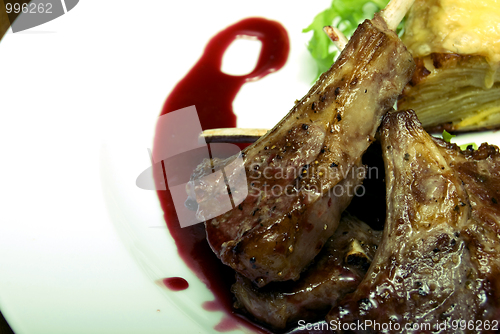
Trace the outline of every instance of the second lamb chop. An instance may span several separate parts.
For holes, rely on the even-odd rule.
[[[500,231],[499,208],[495,202],[499,183],[500,158],[497,147],[485,146],[476,153],[463,153],[455,146],[436,140],[424,131],[414,112],[407,111],[387,114],[382,126],[381,143],[384,155],[387,196],[387,217],[381,244],[366,276],[355,292],[344,299],[326,317],[331,324],[369,322],[372,326],[365,328],[357,328],[357,332],[383,331],[380,326],[387,326],[385,332],[398,333],[402,331],[410,332],[463,333],[471,329],[463,324],[488,324],[488,328],[481,328],[486,332],[498,325],[499,314],[500,272]]]

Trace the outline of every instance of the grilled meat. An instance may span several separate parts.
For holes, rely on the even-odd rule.
[[[442,332],[451,333],[468,332],[459,326],[453,329],[453,321],[473,321],[498,318],[498,276],[500,243],[497,211],[492,210],[493,203],[490,197],[485,202],[485,189],[493,190],[500,180],[493,172],[498,169],[497,152],[480,162],[470,155],[463,155],[457,148],[438,141],[427,134],[412,111],[388,114],[383,122],[381,139],[386,169],[387,217],[381,244],[365,278],[354,293],[348,296],[328,314],[327,321],[350,322],[369,320],[387,324],[392,323],[392,329],[384,332],[420,332],[415,325],[430,326],[426,332]],[[483,175],[491,185],[486,188],[476,176]],[[378,332],[383,331],[372,326],[359,331]]]
[[[476,291],[476,299],[480,299],[481,305],[475,317],[479,320],[500,320],[500,205],[498,200],[500,193],[500,155],[498,147],[492,145],[482,144],[478,150],[469,150],[461,151],[457,145],[435,140],[445,153],[444,156],[463,182],[468,195],[472,211],[470,222],[461,232],[467,244],[471,259],[478,274],[476,279],[479,287]],[[496,327],[500,329],[500,325]]]
[[[337,228],[341,213],[353,197],[355,188],[362,181],[364,170],[360,162],[360,157],[372,141],[383,116],[393,105],[395,100],[411,77],[415,65],[411,56],[395,34],[389,30],[382,19],[378,16],[373,20],[364,22],[358,29],[332,68],[321,76],[309,92],[274,129],[242,152],[248,181],[249,196],[235,209],[206,222],[207,239],[213,250],[222,261],[260,286],[275,281],[297,280],[302,271],[319,252]],[[208,169],[209,162],[205,162],[205,167],[201,166],[199,170]]]
[[[237,281],[231,288],[237,299],[236,307],[245,309],[256,319],[277,329],[283,329],[299,320],[314,321],[323,318],[332,306],[347,293],[354,291],[363,278],[373,257],[381,236],[381,232],[372,230],[369,226],[349,214],[344,214],[336,232],[327,242],[310,267],[303,273],[298,281],[280,282],[273,282],[260,289],[255,286],[250,280],[237,273]]]

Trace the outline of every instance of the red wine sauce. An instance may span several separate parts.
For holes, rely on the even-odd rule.
[[[161,115],[192,105],[196,106],[201,123],[202,129],[236,127],[236,118],[232,109],[233,100],[243,84],[247,82],[259,79],[270,73],[279,70],[286,62],[289,51],[289,41],[287,33],[283,26],[277,22],[259,18],[250,18],[241,21],[225,29],[212,38],[207,45],[202,56],[189,72],[176,86],[166,100]],[[237,328],[239,324],[243,324],[258,332],[267,332],[232,312],[233,297],[229,289],[234,280],[234,271],[221,263],[211,250],[205,238],[205,232],[203,224],[180,228],[169,189],[157,192],[164,212],[164,217],[170,232],[175,240],[179,255],[213,293],[216,299],[204,304],[204,308],[210,311],[223,311],[227,314],[215,328],[219,331],[227,331]],[[243,36],[256,38],[262,42],[261,52],[256,67],[251,73],[241,76],[234,76],[226,74],[221,71],[222,58],[228,46],[237,38]],[[159,147],[160,143],[155,138],[154,147]],[[156,138],[160,137],[157,128]]]
[[[180,277],[171,277],[161,280],[164,285],[164,286],[173,291],[179,291],[187,289],[189,287],[189,283],[184,279]]]

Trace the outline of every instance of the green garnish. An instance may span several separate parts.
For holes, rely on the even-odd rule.
[[[348,38],[352,35],[357,27],[363,20],[373,18],[374,13],[378,12],[386,6],[389,0],[333,0],[330,8],[327,9],[317,15],[309,26],[302,31],[305,32],[313,31],[313,35],[307,46],[308,50],[316,61],[318,68],[318,76],[330,68],[339,52],[324,32],[323,27],[329,25],[336,27]],[[401,30],[402,25],[400,25],[397,31]]]
[[[453,135],[449,133],[445,130],[443,130],[442,136],[444,141],[450,143],[452,138],[456,137],[456,135]],[[466,143],[468,144],[459,145],[459,146],[461,150],[465,150],[468,149],[469,146],[473,146],[471,147],[475,150],[479,149],[476,143]]]
[[[472,146],[473,151],[478,149],[478,147],[476,143],[466,143],[468,144],[459,145],[460,149],[463,150],[467,150],[469,146]]]
[[[456,137],[456,135],[453,135],[449,133],[445,130],[443,130],[442,136],[444,141],[450,143],[452,138]]]

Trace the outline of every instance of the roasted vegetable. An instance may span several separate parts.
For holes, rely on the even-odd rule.
[[[432,131],[446,130],[450,132],[479,130],[500,127],[500,71],[497,70],[500,64],[500,2],[493,0],[417,0],[408,15],[402,40],[415,58],[417,68],[411,81],[404,91],[403,95],[398,104],[398,109],[413,109],[426,129]]]

